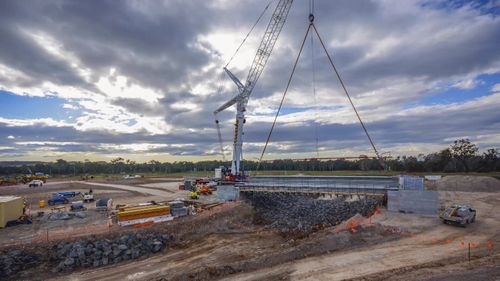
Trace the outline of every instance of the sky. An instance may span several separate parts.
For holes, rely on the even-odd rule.
[[[192,161],[222,159],[213,111],[237,93],[237,88],[222,69],[270,0],[236,1],[232,0],[70,1],[62,0],[26,1],[0,0],[0,161],[13,160],[53,161],[60,158],[77,161],[90,160],[109,160],[118,157],[139,161]],[[449,146],[457,138],[468,138],[483,150],[500,147],[500,1],[358,0],[315,0],[315,24],[379,152],[396,156],[436,152]],[[264,159],[375,155],[317,39],[307,40]],[[309,1],[295,0],[269,60],[249,100],[244,131],[244,159],[256,160],[262,150],[308,25]],[[240,80],[244,81],[277,0],[273,0],[266,13],[228,67]],[[235,111],[234,106],[219,114],[226,159],[231,157]]]

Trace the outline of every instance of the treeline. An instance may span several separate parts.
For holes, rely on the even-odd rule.
[[[385,168],[392,171],[413,172],[487,172],[500,171],[500,159],[499,151],[495,149],[490,149],[479,155],[477,146],[465,138],[454,142],[450,147],[439,152],[426,155],[398,157],[394,159],[385,159],[383,163],[375,159],[363,159],[355,161],[342,160],[328,161],[311,160],[307,161],[279,160],[261,163],[259,170],[282,170],[315,171],[358,170],[381,170]],[[189,172],[194,171],[211,171],[221,166],[230,167],[230,162],[212,161],[188,162],[184,161],[171,163],[152,160],[146,163],[140,163],[119,157],[108,162],[101,161],[95,162],[86,160],[82,162],[71,162],[60,159],[55,162],[39,163],[29,165],[7,166],[0,167],[0,174],[4,175],[23,174],[39,172],[51,175],[113,174],[160,173]],[[246,171],[255,171],[258,165],[257,161],[244,161],[243,166]]]

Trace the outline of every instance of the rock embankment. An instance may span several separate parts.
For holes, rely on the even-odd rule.
[[[66,242],[55,245],[52,249],[50,259],[57,262],[57,266],[53,270],[57,272],[68,270],[72,270],[79,267],[97,267],[105,265],[118,263],[124,261],[159,252],[168,246],[168,242],[172,239],[168,235],[156,234],[145,236],[139,236],[133,232],[113,240],[106,239],[100,240],[84,240],[76,242]]]
[[[142,235],[131,232],[130,233],[111,239],[85,239],[69,242],[62,242],[54,245],[50,248],[46,248],[37,247],[30,249],[5,251],[0,254],[0,279],[8,277],[13,278],[18,273],[44,265],[50,267],[53,272],[71,271],[78,268],[95,267],[103,266],[150,255],[159,252],[168,247],[170,241],[172,241],[172,236],[159,233],[146,234]],[[48,255],[42,255],[37,253],[48,253]]]
[[[280,228],[286,231],[309,233],[318,225],[325,226],[331,226],[336,225],[358,214],[365,216],[373,213],[377,207],[383,204],[382,199],[372,198],[361,198],[357,200],[348,201],[341,197],[329,199],[315,198],[310,196],[289,194],[256,192],[249,194],[245,194],[245,199],[250,201],[254,207],[256,212],[256,219],[264,223],[269,227]]]

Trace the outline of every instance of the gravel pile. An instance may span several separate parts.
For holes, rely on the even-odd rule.
[[[449,176],[446,176],[439,180],[434,184],[439,191],[445,190],[446,191],[453,191],[476,192],[500,192],[500,180],[492,177],[484,176],[472,176],[453,175]]]
[[[50,259],[56,262],[57,266],[53,268],[53,272],[68,271],[80,267],[97,267],[110,264],[118,263],[125,260],[136,259],[142,256],[158,252],[167,247],[171,237],[167,235],[156,234],[145,236],[139,236],[133,233],[130,233],[113,240],[103,239],[105,240],[84,240],[76,242],[71,242],[61,243],[53,246]]]
[[[304,233],[310,233],[317,225],[328,226],[336,225],[348,219],[359,213],[364,216],[374,212],[377,206],[382,205],[382,201],[378,199],[366,198],[348,202],[341,197],[329,200],[319,199],[303,195],[255,192],[256,193],[245,193],[244,198],[252,203],[256,211],[256,219],[265,223],[269,227],[280,228],[286,231],[298,231]]]
[[[0,255],[0,279],[7,277],[26,269],[31,267],[36,266],[40,263],[40,259],[38,255],[33,254],[26,252],[22,250],[13,250]]]

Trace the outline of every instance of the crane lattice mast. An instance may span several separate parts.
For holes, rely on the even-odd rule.
[[[243,158],[242,150],[243,138],[243,126],[245,122],[245,113],[248,100],[259,78],[262,73],[285,22],[292,4],[293,0],[280,0],[277,5],[272,15],[254,59],[246,80],[244,86],[238,78],[234,75],[224,66],[224,70],[237,86],[239,94],[224,104],[214,111],[215,115],[224,110],[236,104],[237,109],[234,133],[233,150],[233,154],[231,168],[232,175],[240,175],[241,169],[241,162]],[[217,128],[219,128],[219,122],[216,117]]]

